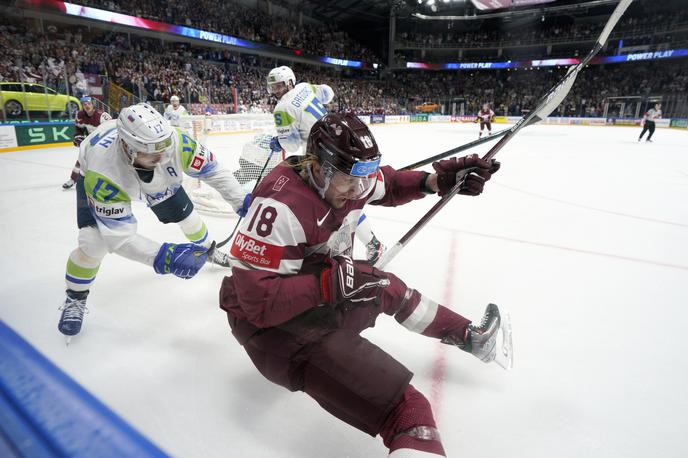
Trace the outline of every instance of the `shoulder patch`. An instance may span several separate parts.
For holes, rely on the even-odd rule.
[[[289,178],[283,175],[281,175],[276,181],[273,186],[272,189],[275,191],[280,191],[283,187],[289,180]]]

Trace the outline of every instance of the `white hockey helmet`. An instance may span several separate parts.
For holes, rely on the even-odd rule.
[[[180,100],[178,96],[177,95],[173,95],[170,97],[170,101],[172,102],[176,101],[179,102]]]
[[[267,79],[267,87],[269,93],[275,93],[273,86],[279,83],[283,83],[288,90],[289,88],[288,82],[291,81],[293,86],[297,85],[295,75],[291,68],[285,66],[281,66],[272,69],[268,74]]]
[[[170,151],[173,141],[174,130],[166,119],[148,103],[140,103],[122,109],[117,120],[118,136],[128,147],[128,152],[133,163],[137,153],[154,154],[161,154]]]

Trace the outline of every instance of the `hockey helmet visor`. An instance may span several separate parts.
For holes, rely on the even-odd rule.
[[[342,167],[331,161],[325,160],[321,162],[321,168],[325,182],[325,188],[330,187],[339,195],[344,195],[348,199],[355,200],[360,199],[368,195],[373,189],[377,180],[380,161],[380,156],[368,160],[354,159],[352,164]],[[321,147],[326,150],[326,146]]]

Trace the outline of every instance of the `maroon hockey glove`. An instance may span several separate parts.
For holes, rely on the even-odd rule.
[[[381,290],[390,284],[385,273],[371,266],[366,261],[355,261],[346,256],[337,256],[327,260],[327,264],[320,274],[321,292],[323,303],[330,305],[336,305],[344,302],[359,303],[376,300],[381,294]]]
[[[86,137],[83,135],[75,135],[73,141],[73,143],[75,146],[79,146],[84,139]]]
[[[442,196],[449,192],[453,186],[457,183],[457,177],[461,178],[460,172],[468,173],[459,193],[466,195],[477,196],[483,191],[484,183],[490,179],[492,174],[496,173],[500,167],[500,163],[494,160],[488,161],[481,159],[477,154],[468,156],[448,159],[435,162],[432,165],[437,174],[437,183],[439,190],[439,196]]]

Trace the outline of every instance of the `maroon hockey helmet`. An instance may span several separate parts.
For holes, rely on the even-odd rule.
[[[338,194],[346,193],[347,198],[356,199],[362,198],[370,193],[376,184],[381,155],[376,142],[367,126],[355,115],[348,113],[344,114],[333,113],[325,116],[314,124],[309,135],[307,146],[307,154],[316,156],[322,168],[324,184],[313,183],[324,198],[327,189],[332,185]]]
[[[318,157],[320,163],[328,162],[341,172],[355,176],[365,176],[376,172],[381,156],[375,139],[366,124],[353,114],[349,113],[342,114],[338,113],[332,113],[326,115],[314,124],[309,135],[307,146],[307,153]]]

